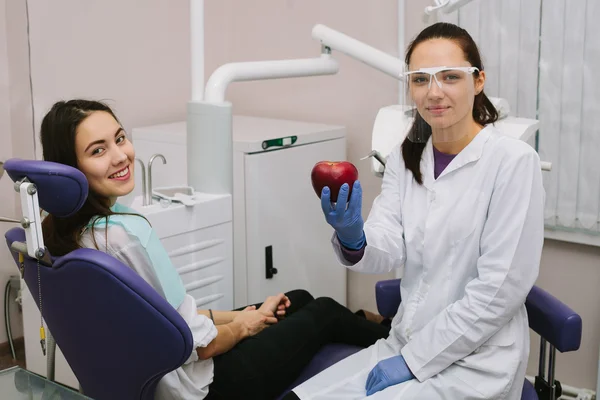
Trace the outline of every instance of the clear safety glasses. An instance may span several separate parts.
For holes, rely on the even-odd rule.
[[[425,143],[433,133],[435,142],[451,142],[460,140],[467,132],[457,132],[453,125],[472,107],[475,89],[473,74],[480,69],[471,66],[459,67],[440,66],[408,71],[402,74],[405,83],[404,100],[403,104],[409,106],[411,116],[414,122],[407,138],[415,143]]]
[[[458,84],[464,84],[468,78],[472,78],[472,74],[477,71],[479,71],[479,69],[475,67],[452,67],[440,66],[442,67],[423,68],[414,71],[410,71],[403,73],[407,87],[414,90],[421,89],[431,89],[431,83],[434,81],[440,89],[448,88],[450,86],[454,86]]]

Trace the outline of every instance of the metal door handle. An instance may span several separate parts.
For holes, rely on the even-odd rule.
[[[266,275],[266,279],[272,279],[274,275],[278,273],[277,269],[273,267],[272,246],[267,246],[265,249],[265,257]]]

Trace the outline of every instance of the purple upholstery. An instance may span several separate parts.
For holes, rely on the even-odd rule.
[[[540,288],[534,286],[527,298],[526,305],[529,317],[529,327],[555,347],[558,351],[563,352],[575,351],[579,349],[582,335],[582,320],[580,316],[563,303],[547,292]]]
[[[277,400],[282,398],[290,391],[297,386],[336,363],[349,356],[363,349],[362,348],[343,344],[334,343],[324,346],[304,369],[298,378],[294,382]]]
[[[38,190],[38,199],[40,207],[47,212],[58,217],[67,217],[75,213],[84,203],[88,194],[88,183],[83,173],[76,169],[62,164],[50,162],[34,160],[23,160],[14,158],[7,160],[4,164],[4,169],[10,177],[15,182],[27,177],[29,181],[35,184]]]
[[[561,352],[567,352],[579,349],[582,335],[582,321],[580,316],[549,293],[538,287],[534,286],[527,297],[526,302],[530,328],[544,338]],[[400,279],[378,281],[376,288],[377,305],[381,314],[397,309],[400,303],[399,288]]]
[[[48,327],[80,383],[86,395],[98,400],[109,399],[153,399],[156,385],[162,376],[180,366],[191,355],[193,339],[189,328],[181,316],[138,275],[128,267],[105,253],[91,249],[79,249],[57,259],[52,267],[40,266],[40,279],[43,315]],[[38,300],[38,270],[36,261],[26,257],[25,262],[24,279],[34,299]],[[19,228],[13,228],[5,234],[9,246],[14,240],[24,240],[24,232]]]
[[[539,400],[539,398],[534,387],[532,383],[525,379],[524,381],[523,390],[521,396],[521,400]]]
[[[401,302],[400,283],[400,279],[393,279],[391,280],[384,280],[376,283],[376,301],[379,314],[386,318],[392,318],[397,312]]]

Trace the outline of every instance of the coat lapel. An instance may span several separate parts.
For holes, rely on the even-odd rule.
[[[483,128],[466,147],[451,161],[438,178],[439,179],[448,174],[472,162],[478,161],[481,157],[486,143],[489,139],[491,135],[491,129]],[[431,147],[431,160],[432,165],[430,177],[433,179],[433,148]],[[432,142],[430,138],[428,145]]]

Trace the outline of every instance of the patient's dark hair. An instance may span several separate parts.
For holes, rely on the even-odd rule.
[[[40,135],[44,160],[64,164],[75,168],[79,168],[76,154],[75,143],[77,128],[91,114],[98,111],[107,112],[119,122],[116,116],[109,106],[98,101],[76,99],[56,102],[42,120]],[[110,200],[96,193],[89,189],[87,199],[79,211],[70,217],[60,218],[49,214],[42,222],[43,237],[46,246],[53,256],[61,256],[81,247],[79,241],[83,229],[93,220],[100,218],[107,218],[114,213],[110,209]],[[95,239],[92,235],[96,247]]]
[[[479,51],[475,42],[466,30],[454,24],[440,22],[432,25],[424,29],[410,44],[406,53],[405,62],[407,66],[410,64],[411,57],[414,50],[419,44],[431,39],[446,39],[454,41],[463,50],[465,58],[472,66],[477,67],[480,72],[484,70],[483,65]],[[407,136],[402,145],[402,153],[405,165],[413,174],[415,180],[421,185],[423,181],[420,166],[421,158],[426,144],[411,142]],[[483,91],[475,96],[472,115],[475,121],[481,125],[486,125],[490,123],[494,123],[498,118],[498,112],[492,103]],[[419,128],[421,137],[423,135],[421,132],[425,126],[426,131],[424,135],[428,139],[432,133],[431,128],[417,112],[411,131]],[[477,71],[473,74],[477,77],[480,73]]]

